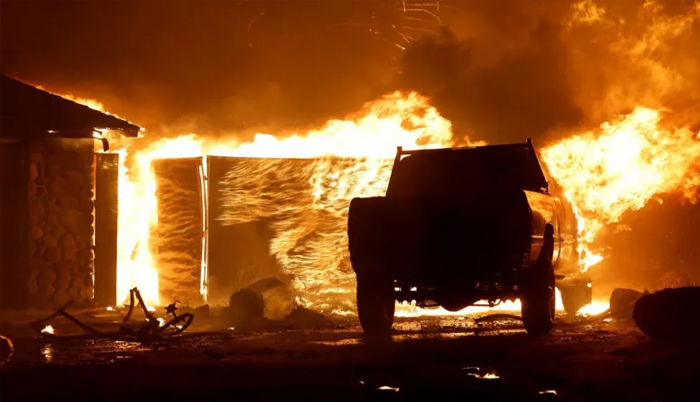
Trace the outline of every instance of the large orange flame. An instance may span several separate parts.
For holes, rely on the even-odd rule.
[[[328,234],[301,254],[291,252],[299,239],[315,227],[320,215],[304,214],[306,222],[283,222],[277,227],[270,251],[288,272],[294,275],[300,302],[320,310],[349,315],[353,310],[353,277],[337,269],[347,257],[347,242],[344,225],[349,201],[354,197],[383,195],[390,173],[391,161],[397,145],[412,148],[446,147],[455,145],[450,122],[445,119],[418,94],[397,92],[368,103],[359,113],[344,120],[332,120],[320,129],[282,139],[268,134],[257,134],[251,142],[203,138],[193,134],[150,142],[145,138],[136,140],[144,143],[136,150],[121,144],[119,219],[118,303],[126,298],[129,288],[137,285],[149,304],[159,304],[158,271],[151,250],[154,239],[152,235],[157,224],[157,201],[155,195],[155,179],[151,164],[154,159],[204,156],[209,155],[276,158],[317,158],[311,171],[290,171],[286,174],[309,175],[308,200],[302,196],[294,207],[324,211],[324,226]],[[618,221],[626,211],[640,209],[657,195],[672,192],[681,192],[688,200],[695,200],[700,182],[698,172],[700,153],[700,135],[689,128],[662,128],[660,123],[661,111],[641,107],[614,121],[602,124],[599,129],[564,139],[540,151],[544,164],[572,203],[579,220],[580,245],[582,270],[586,270],[601,260],[603,249],[594,241],[607,224]],[[269,213],[249,194],[242,202],[249,207],[250,214],[224,217],[236,223],[255,220]],[[399,308],[399,315],[432,314],[436,315],[477,313],[483,309],[471,308],[453,314],[441,309],[429,311],[409,306]],[[607,303],[601,302],[584,307],[583,312],[592,313],[606,309]],[[325,157],[356,157],[351,164],[335,164]],[[519,302],[501,304],[501,310],[519,310]],[[464,144],[479,145],[464,139]],[[250,180],[258,180],[257,176],[251,175]]]
[[[288,207],[326,211],[325,228],[332,233],[313,246],[309,255],[300,256],[291,253],[293,247],[317,222],[319,215],[307,214],[305,221],[279,224],[270,249],[286,271],[294,274],[296,287],[306,304],[325,310],[334,307],[323,302],[332,294],[351,294],[352,278],[348,274],[334,271],[346,256],[347,242],[344,225],[349,202],[353,197],[382,195],[386,189],[392,160],[398,146],[409,148],[447,147],[453,144],[451,124],[445,119],[418,94],[396,92],[369,103],[359,113],[344,120],[331,120],[321,129],[283,139],[267,134],[257,134],[252,142],[240,143],[234,140],[216,140],[190,135],[157,141],[129,156],[133,159],[129,173],[122,165],[120,189],[118,301],[122,301],[130,288],[137,285],[149,303],[158,303],[157,272],[150,249],[152,228],[157,224],[157,203],[155,195],[155,179],[151,166],[153,159],[203,156],[208,155],[277,158],[318,158],[312,172],[288,171],[290,175],[310,174],[309,200],[311,205],[301,203]],[[260,219],[261,208],[242,208],[249,214],[232,218],[238,223]],[[359,158],[352,164],[332,164],[325,156]],[[251,198],[257,194],[238,195],[238,202],[251,206],[259,202]],[[260,180],[259,176],[251,175],[249,179]],[[350,295],[346,307],[351,309]],[[346,309],[342,307],[336,311],[341,313]],[[310,288],[319,292],[309,292]]]
[[[694,200],[700,181],[697,172],[700,160],[700,133],[694,133],[689,127],[666,129],[660,127],[660,111],[639,107],[630,114],[622,117],[616,121],[602,124],[599,130],[568,138],[542,150],[543,159],[551,174],[563,188],[565,196],[572,202],[578,217],[582,263],[584,270],[602,260],[601,249],[592,249],[595,240],[606,224],[619,221],[625,211],[642,209],[655,195],[680,191],[687,199]]]

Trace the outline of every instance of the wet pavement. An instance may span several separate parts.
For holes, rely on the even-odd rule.
[[[100,339],[83,340],[47,339],[17,335],[14,339],[15,353],[11,360],[0,368],[0,400],[224,400],[406,400],[616,400],[687,400],[682,395],[693,390],[700,374],[696,367],[700,351],[697,344],[659,344],[648,339],[630,323],[610,320],[581,324],[560,318],[552,334],[545,337],[532,337],[525,334],[519,323],[509,320],[476,324],[473,317],[421,317],[397,319],[391,339],[365,340],[358,323],[351,319],[338,320],[319,328],[278,328],[267,326],[242,333],[225,329],[214,331],[211,326],[197,326],[158,349],[135,342]],[[108,315],[100,317],[106,327],[117,322]],[[56,325],[56,334],[67,333],[69,326]]]

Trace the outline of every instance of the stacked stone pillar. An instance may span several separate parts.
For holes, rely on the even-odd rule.
[[[93,141],[88,139],[33,140],[29,145],[28,228],[29,271],[26,284],[29,308],[42,308],[62,305],[72,299],[75,305],[90,305],[93,297],[94,249],[94,175],[95,170]]]

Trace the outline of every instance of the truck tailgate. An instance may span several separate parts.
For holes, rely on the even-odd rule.
[[[358,274],[381,271],[392,276],[418,276],[423,278],[442,275],[447,271],[453,274],[468,276],[477,275],[480,270],[498,268],[514,258],[522,260],[529,245],[531,225],[530,212],[524,193],[520,191],[515,193],[482,195],[465,199],[434,197],[417,198],[413,197],[382,197],[354,199],[350,206],[348,228],[350,255],[353,267]]]

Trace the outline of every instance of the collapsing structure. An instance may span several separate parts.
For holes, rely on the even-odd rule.
[[[128,122],[49,93],[3,75],[0,84],[0,233],[0,309],[44,308],[63,305],[69,301],[79,304],[87,304],[93,301],[110,306],[116,298],[118,154],[96,153],[95,149],[106,151],[109,143],[100,135],[100,130],[109,129],[130,137],[137,137],[140,128]]]

